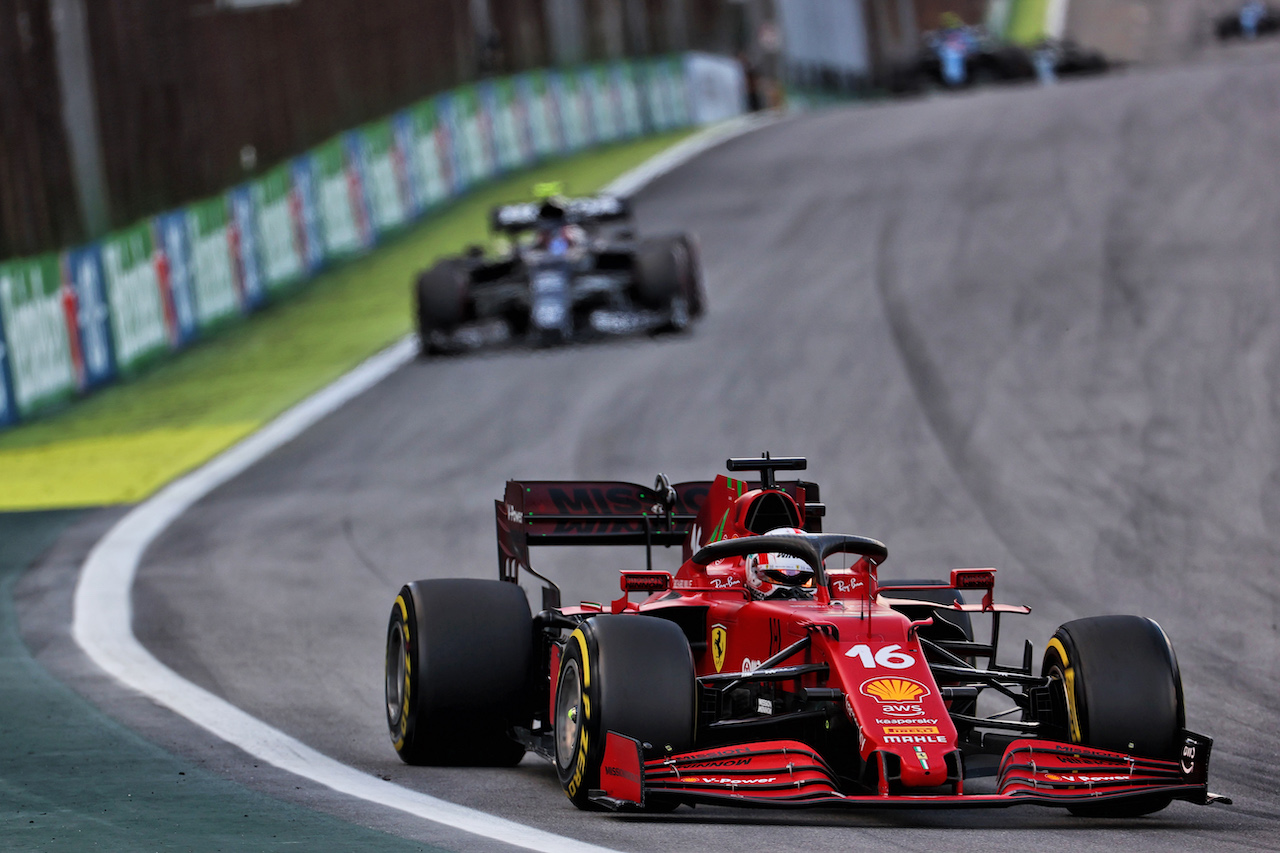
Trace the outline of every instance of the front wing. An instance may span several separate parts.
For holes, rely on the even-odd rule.
[[[759,807],[843,806],[881,808],[995,808],[1026,804],[1062,807],[1093,804],[1146,795],[1163,795],[1200,804],[1232,802],[1207,790],[1208,761],[1213,740],[1186,731],[1182,761],[1160,761],[1059,742],[1025,739],[1012,742],[1006,750],[999,769],[997,791],[990,794],[842,794],[836,775],[816,751],[800,742],[788,740],[766,741],[715,748],[645,761],[639,741],[609,731],[601,771],[601,789],[592,791],[591,801],[614,810],[642,809],[650,796],[666,801]]]

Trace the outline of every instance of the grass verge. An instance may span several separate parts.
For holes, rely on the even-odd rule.
[[[689,134],[682,132],[612,146],[544,164],[485,185],[409,229],[369,255],[319,276],[288,300],[280,302],[161,364],[133,381],[109,387],[54,414],[0,433],[0,511],[63,508],[137,502],[184,472],[194,468],[410,331],[410,283],[414,272],[487,236],[487,212],[494,204],[526,198],[532,183],[560,179],[572,194],[589,194]]]

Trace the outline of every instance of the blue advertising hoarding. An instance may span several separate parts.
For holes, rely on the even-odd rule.
[[[153,243],[163,256],[168,288],[173,304],[175,346],[185,346],[197,336],[198,328],[192,287],[193,259],[186,210],[179,210],[156,216],[153,220]]]
[[[236,275],[247,306],[251,309],[259,307],[265,300],[265,289],[258,259],[258,242],[251,187],[243,184],[230,190],[227,195],[231,216],[233,259]]]
[[[326,255],[323,233],[315,187],[314,168],[311,155],[307,154],[293,159],[291,163],[295,198],[297,225],[302,245],[303,257],[308,273],[314,273],[323,267]]]
[[[4,426],[14,423],[17,419],[17,411],[13,401],[12,383],[9,366],[9,352],[6,342],[3,320],[0,320],[0,426]]]

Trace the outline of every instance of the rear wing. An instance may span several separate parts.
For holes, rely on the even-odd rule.
[[[628,220],[631,216],[630,204],[624,199],[611,196],[594,196],[563,199],[559,202],[565,213],[565,222],[571,224],[597,223]],[[534,227],[539,222],[543,202],[532,201],[523,203],[503,205],[493,208],[491,212],[491,227],[496,232],[515,233]]]
[[[556,584],[530,567],[530,546],[593,546],[610,545],[645,546],[647,569],[653,569],[652,550],[655,545],[667,547],[685,544],[712,489],[713,481],[694,481],[672,484],[660,473],[653,488],[617,481],[508,481],[503,500],[494,501],[500,579],[518,584],[521,570],[544,582],[544,608],[559,606],[559,590]],[[798,481],[773,485],[796,498],[802,506],[818,507],[818,484]],[[747,483],[748,488],[759,488],[759,483]],[[821,515],[813,512],[815,523]]]

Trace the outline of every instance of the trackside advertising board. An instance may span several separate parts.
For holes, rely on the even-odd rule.
[[[14,423],[17,419],[18,415],[13,394],[11,375],[9,364],[9,354],[3,322],[0,322],[0,428]]]
[[[142,367],[289,293],[330,264],[365,253],[383,237],[432,212],[467,189],[494,176],[598,144],[686,126],[692,121],[735,113],[742,72],[731,58],[699,54],[598,64],[574,69],[539,70],[467,85],[427,98],[391,116],[339,135],[214,197],[157,215],[91,244],[44,257],[0,262],[0,427],[19,422],[79,394],[136,373]]]
[[[156,250],[153,260],[162,295],[168,300],[167,310],[172,343],[176,346],[185,345],[195,338],[198,332],[191,285],[192,258],[185,210],[158,215],[152,221],[152,241]]]
[[[469,85],[453,91],[440,99],[442,115],[448,127],[452,144],[453,164],[456,179],[454,188],[455,192],[468,188],[491,176],[495,173],[490,118],[479,96],[477,86]]]
[[[575,72],[552,72],[550,76],[551,87],[557,103],[562,125],[564,145],[564,151],[577,151],[589,145],[593,139],[590,124],[590,110],[586,95]]]
[[[274,295],[301,280],[307,271],[304,254],[299,244],[295,223],[293,171],[288,163],[273,168],[250,186],[257,240],[257,256],[258,264],[267,292]]]
[[[615,63],[610,70],[618,108],[621,134],[627,138],[639,137],[645,130],[644,118],[640,95],[640,90],[634,65],[628,62]]]
[[[80,356],[79,387],[83,391],[107,384],[115,378],[115,358],[110,329],[110,320],[102,262],[101,247],[95,244],[65,252],[61,261],[62,287],[73,300],[74,329],[73,333],[78,340]]]
[[[363,188],[357,165],[350,161],[348,139],[336,138],[314,149],[312,155],[316,200],[327,259],[338,260],[358,254],[372,245],[372,233],[366,213]]]
[[[503,173],[515,170],[531,161],[531,155],[524,109],[517,99],[515,84],[509,79],[487,81],[478,85],[477,90],[483,111],[489,118],[494,165],[498,172]]]
[[[232,232],[227,202],[222,197],[190,205],[185,211],[192,261],[191,276],[198,328],[205,332],[240,314],[246,301],[239,287],[232,250]]]
[[[615,142],[621,135],[621,125],[614,79],[608,66],[598,65],[582,70],[580,77],[580,84],[589,106],[595,141],[599,143]]]
[[[372,229],[380,236],[397,230],[409,221],[409,197],[406,161],[390,121],[378,121],[363,127],[354,134]]]
[[[61,284],[57,256],[49,255],[32,260],[17,261],[0,265],[0,310],[2,314],[7,358],[12,385],[12,404],[18,416],[23,418],[69,397],[77,391],[77,378],[68,326],[68,307]]]
[[[565,149],[562,127],[558,102],[552,89],[548,73],[541,71],[532,71],[515,78],[515,85],[526,112],[531,145],[535,159],[542,159],[562,153]]]
[[[452,180],[448,137],[443,125],[439,120],[435,101],[426,101],[396,115],[392,121],[394,135],[404,161],[409,215],[415,218],[436,207],[449,197]]]
[[[110,236],[102,243],[102,258],[112,336],[115,346],[116,368],[119,373],[127,374],[169,350],[171,344],[172,304],[161,291],[161,282],[153,262],[152,234],[149,225],[142,224]]]

